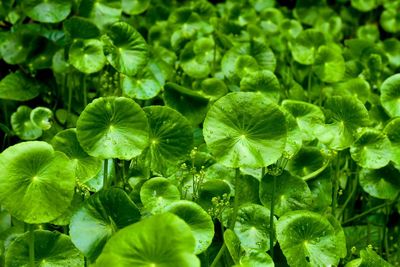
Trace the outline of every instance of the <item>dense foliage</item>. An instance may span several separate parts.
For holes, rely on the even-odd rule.
[[[223,266],[400,266],[400,194],[400,0],[277,1],[273,0],[231,0],[212,2],[201,0],[0,0],[0,86],[2,150],[0,157],[0,265],[8,267],[32,266],[114,266],[166,266],[170,267]]]

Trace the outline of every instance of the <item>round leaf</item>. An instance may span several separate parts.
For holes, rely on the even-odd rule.
[[[260,205],[254,204],[247,204],[240,207],[238,211],[237,218],[235,225],[234,230],[241,243],[241,245],[246,251],[257,250],[268,251],[270,248],[270,210]],[[275,217],[273,221],[276,221]]]
[[[75,184],[75,176],[72,162],[62,153],[53,150],[52,146],[45,142],[37,141],[30,141],[17,144],[6,149],[0,156],[0,164],[2,171],[0,175],[0,201],[5,208],[16,218],[28,223],[46,223],[58,217],[67,209],[71,202],[74,194]]]
[[[390,141],[391,145],[391,153],[392,155],[391,160],[398,166],[400,166],[400,118],[395,118],[388,123],[383,130],[387,137]]]
[[[37,107],[31,111],[30,114],[30,119],[33,124],[43,130],[48,130],[51,128],[52,124],[53,112],[49,109],[45,107]]]
[[[363,12],[367,12],[372,10],[378,6],[378,1],[376,0],[351,0],[351,6],[358,10]]]
[[[40,22],[47,23],[55,23],[60,22],[65,19],[69,15],[71,11],[72,3],[70,0],[23,0],[22,4],[24,12],[32,19]]]
[[[290,113],[296,120],[297,124],[301,131],[303,140],[313,140],[316,136],[315,132],[318,126],[324,124],[325,118],[324,114],[319,107],[313,104],[301,101],[287,99],[282,102],[282,107]]]
[[[385,199],[394,200],[400,191],[400,172],[391,166],[389,165],[381,169],[373,170],[365,169],[363,168],[360,172],[360,176],[359,180],[360,184],[364,191],[374,197],[381,199]]]
[[[287,167],[290,172],[295,175],[302,177],[306,176],[316,171],[325,165],[327,160],[326,160],[321,152],[317,147],[309,146],[303,146],[300,150],[289,162]]]
[[[113,24],[102,38],[105,46],[104,51],[108,61],[117,71],[127,75],[133,76],[142,68],[146,65],[148,54],[148,47],[143,37],[135,29],[125,22],[118,22]]]
[[[209,149],[219,162],[229,167],[254,167],[254,168],[267,166],[275,162],[281,155],[285,146],[287,130],[285,116],[278,106],[259,94],[248,92],[239,92],[237,93],[231,93],[219,99],[210,109],[204,122],[203,130],[205,140]]]
[[[133,266],[142,267],[155,266],[174,267],[178,266],[183,267],[200,267],[200,261],[193,253],[195,246],[195,241],[190,228],[184,221],[177,216],[170,213],[156,215],[126,227],[115,234],[107,243],[97,261],[95,266],[112,266],[116,267]]]
[[[129,98],[121,97],[100,97],[85,107],[77,122],[77,137],[82,147],[89,155],[103,159],[112,158],[124,159],[128,160],[139,155],[148,144],[148,122],[145,114],[138,104]]]
[[[343,77],[345,72],[345,62],[340,50],[327,46],[320,46],[317,53],[313,67],[316,74],[323,82],[331,83],[340,81]]]
[[[196,246],[194,252],[195,254],[199,254],[205,251],[210,245],[213,239],[214,235],[214,225],[210,215],[197,204],[190,201],[182,200],[173,203],[166,208],[166,211],[170,212],[176,215],[182,219],[188,224],[191,229],[196,242]]]
[[[345,244],[339,238],[334,228],[328,220],[328,219],[316,213],[308,211],[295,211],[286,214],[279,218],[276,228],[277,239],[289,265],[293,267],[314,266],[325,266],[332,265],[337,266],[339,262],[340,258],[344,256],[341,252],[346,251]]]
[[[102,190],[90,197],[74,214],[71,219],[70,228],[70,235],[73,243],[82,253],[92,261],[96,259],[101,252],[108,239],[117,231],[140,220],[140,213],[137,207],[123,190],[115,188],[106,190]]]
[[[144,110],[148,118],[150,131],[149,142],[149,146],[144,151],[142,155],[151,169],[162,173],[166,171],[169,166],[177,166],[181,160],[187,157],[191,150],[193,145],[193,131],[188,121],[178,112],[168,107],[162,106],[153,106],[144,108]]]
[[[399,10],[399,8],[392,7],[394,8],[389,8],[384,10],[381,14],[380,20],[380,24],[385,31],[391,33],[396,33],[400,31],[400,20],[398,16]]]
[[[13,130],[18,137],[23,140],[33,140],[39,138],[42,134],[42,129],[38,127],[31,121],[30,116],[32,110],[28,107],[23,105],[23,106],[18,107],[17,111],[12,114],[11,117],[11,125]]]
[[[131,15],[136,15],[142,13],[147,10],[148,6],[149,8],[150,0],[122,0],[122,8],[123,12],[128,14]]]
[[[79,7],[79,12],[80,16],[87,17],[91,20],[101,29],[103,29],[110,24],[114,23],[120,20],[121,14],[122,13],[121,6],[121,0],[81,0]]]
[[[381,93],[380,99],[382,104],[382,105],[389,115],[392,117],[400,116],[400,74],[395,74],[386,79],[382,84],[380,89]]]
[[[99,172],[102,165],[102,161],[97,158],[89,156],[82,148],[78,141],[76,134],[76,129],[69,129],[58,132],[52,139],[51,143],[55,150],[60,151],[66,154],[72,161],[75,167],[75,174],[77,179],[81,182],[85,182],[94,177]]]
[[[14,100],[19,101],[25,101],[30,100],[34,98],[39,95],[39,84],[35,80],[30,78],[19,72],[9,74],[0,81],[0,99]]]
[[[55,231],[53,232],[41,230],[34,230],[34,244],[35,266],[60,266],[77,267],[84,266],[85,262],[83,255],[75,247],[68,236]],[[5,266],[10,267],[14,267],[29,266],[30,263],[29,252],[30,233],[29,232],[17,237],[11,244],[7,250],[7,253],[5,259]]]
[[[312,198],[310,189],[305,181],[300,178],[296,176],[292,176],[288,171],[284,171],[281,175],[275,178],[276,180],[274,196],[274,207],[275,215],[281,216],[290,211],[309,208],[310,203]],[[274,176],[266,174],[261,181],[260,188],[260,199],[262,204],[267,207],[271,206],[272,197],[273,183]]]
[[[368,112],[362,102],[355,98],[348,96],[333,96],[327,100],[325,105],[327,121],[329,124],[321,127],[317,132],[317,136],[320,141],[328,145],[331,149],[342,150],[349,147],[353,143],[356,130],[361,127],[366,126],[370,123]]]
[[[180,193],[177,187],[170,182],[170,181],[165,178],[160,177],[156,177],[148,180],[142,186],[140,192],[140,198],[146,209],[153,210],[151,211],[156,212],[163,211],[165,207],[174,202],[180,199]]]
[[[132,98],[143,100],[151,99],[157,96],[161,90],[162,86],[156,78],[149,70],[145,70],[139,77],[132,77],[123,75],[122,77],[121,86],[124,94]]]
[[[77,69],[82,72],[88,74],[100,71],[106,63],[106,59],[103,53],[103,45],[100,40],[94,39],[76,39],[71,46],[69,50],[69,60],[72,65]]]
[[[381,168],[387,165],[392,158],[391,151],[391,144],[387,136],[380,131],[372,128],[365,128],[362,132],[356,141],[354,142],[350,148],[351,157],[357,162],[357,164],[364,168],[375,169]]]
[[[324,33],[314,29],[308,29],[301,32],[293,42],[294,43],[290,43],[291,50],[294,60],[302,64],[306,65],[310,65],[314,64],[315,59],[317,52],[316,54],[318,48],[325,43]]]
[[[279,82],[277,78],[273,72],[266,70],[261,71],[251,72],[244,76],[240,83],[240,90],[243,91],[257,92],[261,93],[272,101],[276,103],[279,101],[280,95],[280,86]]]

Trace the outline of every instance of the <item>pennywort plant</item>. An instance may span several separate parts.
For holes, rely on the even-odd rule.
[[[92,266],[244,267],[255,266],[396,266],[400,264],[399,214],[400,174],[400,42],[399,1],[360,1],[356,0],[318,1],[303,0],[291,1],[269,0],[226,1],[98,0],[1,0],[0,5],[0,128],[1,135],[0,171],[0,266],[65,266],[77,267]]]

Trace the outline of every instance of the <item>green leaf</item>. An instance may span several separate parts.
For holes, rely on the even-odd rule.
[[[197,204],[193,202],[184,200],[180,200],[173,203],[166,207],[166,211],[170,212],[176,215],[187,223],[191,229],[196,242],[196,246],[194,252],[195,254],[199,254],[203,252],[210,246],[214,236],[214,225],[210,215]]]
[[[275,266],[274,262],[270,256],[266,253],[264,251],[258,250],[251,250],[245,255],[240,259],[240,264],[234,265],[234,267],[273,267]]]
[[[261,71],[250,72],[241,79],[240,86],[240,90],[243,91],[257,92],[262,94],[272,101],[278,103],[280,96],[280,86],[279,82],[277,78],[273,72],[266,70]]]
[[[387,136],[380,131],[372,128],[363,129],[358,138],[351,146],[350,149],[351,156],[361,167],[371,169],[378,169],[383,167],[387,165],[392,158],[391,149],[391,145],[390,141]]]
[[[385,167],[377,170],[363,169],[360,172],[360,176],[359,180],[360,184],[364,191],[374,197],[381,199],[385,199],[394,200],[400,191],[400,175],[399,171],[392,166],[389,165]]]
[[[300,150],[288,163],[287,169],[294,175],[304,177],[318,170],[324,166],[327,162],[327,160],[324,156],[319,148],[311,146],[303,146]]]
[[[301,132],[302,138],[304,140],[313,140],[316,136],[315,132],[320,125],[324,124],[325,120],[325,116],[319,107],[313,104],[301,101],[287,99],[282,102],[282,107],[290,113],[294,117]]]
[[[237,218],[234,229],[234,231],[240,241],[242,247],[247,251],[257,250],[266,251],[270,250],[270,210],[260,205],[254,204],[247,204],[241,206],[238,211]],[[274,217],[274,221],[276,224],[276,220]],[[272,238],[276,239],[274,236]]]
[[[41,128],[43,130],[49,130],[52,126],[53,112],[49,109],[45,107],[37,107],[31,111],[30,114],[30,119],[33,124],[37,127]]]
[[[109,240],[104,248],[102,253],[96,262],[95,266],[113,266],[117,267],[130,266],[145,267],[149,266],[182,267],[200,267],[200,261],[193,253],[195,246],[195,241],[190,228],[184,221],[177,216],[170,213],[156,215],[126,227],[118,232]]]
[[[275,178],[276,182],[274,194],[274,215],[281,216],[291,211],[309,208],[312,198],[310,189],[308,187],[307,183],[300,178],[296,176],[291,175],[288,171],[284,171],[281,175]],[[273,181],[274,177],[270,174],[266,174],[261,181],[260,186],[260,199],[262,204],[267,207],[271,207],[273,185]]]
[[[120,19],[122,11],[121,8],[121,0],[81,0],[79,7],[79,12],[80,16],[86,17],[93,21],[102,31],[105,28],[109,25],[116,22]]]
[[[103,190],[95,194],[88,199],[84,203],[74,214],[71,219],[70,226],[70,235],[73,243],[81,252],[93,262],[100,254],[104,246],[113,234],[119,230],[140,220],[140,214],[139,210],[129,197],[123,190],[116,188]]]
[[[40,88],[40,84],[35,80],[29,77],[18,71],[9,74],[0,81],[0,99],[14,100],[19,101],[25,101],[33,99],[39,95]]]
[[[140,197],[141,201],[144,205],[144,207],[154,213],[158,213],[165,210],[166,207],[176,201],[180,200],[181,197],[178,188],[165,178],[160,177],[156,177],[150,179],[143,184],[140,191]]]
[[[400,67],[400,42],[398,39],[394,38],[388,38],[383,41],[383,47],[388,57],[389,64],[393,67],[396,68]]]
[[[62,152],[68,156],[73,162],[75,169],[75,175],[77,179],[81,182],[85,182],[94,177],[99,172],[102,165],[102,161],[97,158],[89,156],[82,148],[78,141],[76,134],[76,129],[72,128],[73,129],[68,129],[58,132],[52,139],[51,143],[55,150]]]
[[[230,229],[226,229],[223,236],[224,238],[224,242],[235,264],[238,264],[240,261],[241,255],[242,253],[241,248],[241,244],[239,239],[235,233],[235,232]]]
[[[366,250],[362,250],[360,251],[361,261],[361,265],[360,263],[359,267],[370,267],[377,266],[386,267],[390,267],[394,266],[392,265],[380,257],[376,252],[369,248],[364,249]]]
[[[362,12],[367,12],[372,10],[375,9],[378,5],[379,4],[377,0],[351,0],[351,6],[358,10]]]
[[[320,127],[317,131],[317,138],[323,143],[327,144],[331,149],[342,150],[349,147],[353,142],[355,133],[358,128],[366,126],[370,124],[368,111],[362,103],[362,102],[355,98],[348,96],[333,96],[327,100],[325,105],[326,111],[327,125]]]
[[[124,95],[137,99],[144,100],[152,99],[158,95],[162,88],[162,84],[158,81],[154,75],[149,69],[145,69],[142,73],[134,77],[130,76],[122,75],[121,80],[121,85]]]
[[[158,172],[165,173],[169,167],[173,167],[178,166],[179,162],[186,158],[189,154],[193,145],[193,131],[189,121],[178,112],[166,106],[150,106],[143,109],[147,116],[149,123],[149,143],[147,148],[143,151],[142,156],[151,170]]]
[[[185,73],[194,78],[204,78],[208,76],[211,71],[212,66],[211,65],[217,55],[214,55],[214,48],[215,46],[213,38],[206,38],[204,37],[192,42],[187,43],[181,53],[180,58],[180,62],[181,66]]]
[[[70,237],[56,231],[52,232],[43,230],[35,230],[33,234],[34,238],[34,260],[36,266],[60,266],[79,267],[84,265],[85,261],[83,256],[75,247],[72,243]],[[30,240],[30,234],[29,232],[17,237],[11,244],[7,250],[5,262],[5,266],[10,267],[14,267],[29,266],[30,264],[29,252]]]
[[[400,116],[400,74],[396,74],[387,78],[382,84],[380,89],[381,93],[380,99],[382,104],[382,105],[388,114],[389,116],[393,117]]]
[[[274,54],[270,48],[263,43],[258,41],[251,41],[233,47],[224,55],[221,62],[221,66],[223,74],[229,79],[233,79],[236,73],[235,66],[240,67],[237,63],[242,56],[248,56],[244,58],[253,58],[257,64],[260,70],[267,70],[274,71],[276,66],[276,59]]]
[[[384,10],[381,14],[380,20],[380,24],[385,31],[391,33],[396,33],[400,31],[400,19],[398,16],[399,11],[399,7],[397,7],[392,8],[388,8]]]
[[[203,131],[205,140],[209,149],[219,162],[229,167],[254,167],[254,168],[267,166],[275,162],[281,155],[285,146],[287,136],[286,121],[283,113],[276,104],[272,103],[266,98],[256,93],[246,92],[238,92],[229,94],[219,99],[210,109],[204,122]]]
[[[343,77],[345,72],[345,62],[340,50],[340,49],[334,47],[322,45],[318,49],[318,51],[315,57],[315,61],[313,67],[316,74],[323,82],[332,83],[340,81]]]
[[[306,65],[310,65],[314,64],[316,58],[317,52],[319,47],[325,43],[325,38],[322,32],[314,29],[308,29],[301,32],[294,41],[289,43],[294,60],[302,64]]]
[[[394,118],[394,119],[387,123],[383,131],[385,133],[391,144],[391,155],[392,153],[391,161],[392,161],[398,166],[400,166],[400,118]]]
[[[206,115],[208,109],[209,103],[209,99],[204,96],[196,91],[178,85],[173,83],[166,83],[164,87],[165,90],[163,96],[166,105],[176,110],[186,117],[190,122],[191,120],[192,125],[196,126],[201,123]]]
[[[31,121],[30,116],[32,109],[24,105],[20,106],[19,106],[17,110],[11,116],[11,125],[13,130],[18,137],[23,140],[34,140],[38,138],[42,135],[42,129],[37,126]]]
[[[135,15],[140,14],[146,11],[148,8],[150,4],[150,0],[122,0],[122,9],[124,13],[126,13],[130,15]]]
[[[106,59],[103,53],[103,46],[102,42],[96,39],[75,39],[72,44],[69,50],[69,61],[75,68],[84,73],[88,74],[100,71],[106,63]]]
[[[308,211],[295,211],[286,214],[279,218],[276,228],[278,242],[287,260],[289,265],[294,267],[299,266],[317,266],[338,265],[340,258],[345,256],[341,252],[346,250],[345,245],[339,237],[335,229],[331,224],[328,219],[316,213]]]
[[[16,218],[25,222],[35,224],[48,222],[60,216],[68,207],[72,200],[75,187],[75,176],[72,162],[62,153],[53,150],[52,146],[45,142],[37,141],[32,141],[28,142],[23,142],[9,147],[0,154],[0,164],[2,171],[0,175],[0,201],[5,208]]]
[[[77,137],[82,147],[89,155],[103,159],[112,158],[124,159],[128,160],[139,155],[148,144],[148,122],[144,111],[133,100],[123,97],[101,97],[96,99],[91,103],[85,107],[77,122]]]
[[[99,37],[100,35],[100,31],[96,25],[88,19],[82,17],[74,16],[64,21],[63,26],[65,32],[68,37],[71,41],[74,39],[94,39]]]
[[[130,25],[124,22],[117,22],[110,26],[105,36],[104,34],[102,38],[104,45],[104,53],[108,61],[117,71],[127,75],[133,76],[142,68],[146,65],[148,56],[148,47],[143,37]]]
[[[70,14],[72,6],[72,2],[69,0],[22,0],[22,5],[23,9],[27,16],[34,20],[44,23],[55,23],[60,22],[66,18]]]

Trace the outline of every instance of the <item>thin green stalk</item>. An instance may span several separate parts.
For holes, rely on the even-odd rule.
[[[65,123],[66,125],[71,115],[72,101],[72,87],[70,86],[68,86],[68,96],[67,113],[67,117]]]
[[[226,247],[225,242],[224,242],[215,258],[214,259],[211,265],[210,266],[210,267],[214,267],[218,265],[217,264],[223,255],[225,251]]]
[[[239,207],[239,201],[240,191],[239,182],[240,174],[240,170],[241,169],[237,168],[235,170],[235,194],[233,211],[230,224],[229,227],[229,229],[233,230],[234,229],[237,217],[237,215]]]
[[[338,153],[336,157],[335,172],[334,176],[333,177],[333,190],[332,195],[333,193],[332,200],[332,205],[331,207],[332,211],[332,215],[335,216],[336,214],[336,210],[338,199],[339,180],[340,164],[340,153]]]
[[[34,241],[35,243],[34,234],[34,225],[30,224],[28,225],[29,233],[29,267],[35,267],[35,250]]]
[[[310,180],[310,179],[314,178],[324,171],[330,163],[329,159],[322,167],[307,175],[302,177],[303,180],[306,181]]]
[[[347,220],[342,223],[344,225],[363,217],[375,211],[385,207],[388,206],[392,205],[394,203],[390,202],[392,203],[384,203],[374,207],[366,211],[351,218]]]
[[[352,186],[352,189],[348,197],[344,203],[341,209],[340,213],[343,214],[344,214],[345,209],[348,205],[353,197],[357,189],[358,179],[358,168],[357,166],[357,171],[354,178]]]
[[[311,64],[309,74],[308,73],[307,87],[308,99],[311,104],[311,89],[312,85],[311,87],[312,81],[312,71],[313,67]]]
[[[103,177],[103,188],[108,188],[109,183],[108,178],[108,159],[105,159],[104,162]]]
[[[88,103],[87,100],[88,96],[87,98],[87,89],[86,78],[84,74],[82,74],[82,83],[83,97],[83,101],[84,107],[86,107]]]
[[[274,227],[274,213],[275,199],[276,181],[276,175],[273,175],[273,184],[271,196],[270,215],[270,238],[270,255],[273,261],[274,259],[274,249],[273,251],[274,243],[274,238],[275,234]]]
[[[384,239],[383,237],[384,242],[384,246],[386,259],[388,259],[390,256],[389,243],[388,239],[389,241],[388,234],[389,236],[388,227],[385,227],[384,230]],[[388,206],[385,207],[386,217],[386,226],[389,221],[390,210]]]
[[[235,225],[239,206],[239,185],[240,173],[240,169],[236,167],[235,172],[235,194],[233,211],[230,223],[228,227],[229,229],[233,230]],[[219,251],[217,255],[214,259],[210,267],[215,267],[218,262],[223,255],[226,248],[225,242],[224,242]],[[222,228],[222,236],[224,232]]]

